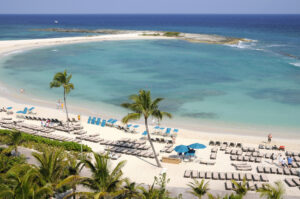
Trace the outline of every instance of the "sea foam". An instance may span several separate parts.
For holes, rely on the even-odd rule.
[[[297,62],[293,63],[289,63],[292,65],[296,67],[300,67],[300,62]]]

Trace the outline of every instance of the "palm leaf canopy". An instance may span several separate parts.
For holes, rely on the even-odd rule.
[[[121,106],[128,109],[132,111],[132,113],[130,113],[122,119],[122,123],[127,123],[131,120],[137,120],[141,118],[141,116],[145,116],[143,117],[148,118],[151,116],[155,118],[157,118],[161,120],[164,116],[171,118],[172,116],[170,113],[159,110],[159,103],[164,99],[162,98],[157,98],[153,100],[152,100],[150,91],[140,90],[138,94],[131,95],[129,98],[132,102],[133,103],[125,103],[121,104]]]
[[[68,94],[72,89],[73,91],[74,87],[73,83],[70,83],[71,77],[72,79],[72,74],[68,75],[67,72],[67,70],[64,70],[64,72],[60,72],[56,73],[54,77],[52,82],[50,82],[50,88],[56,87],[60,87],[63,86],[65,90],[66,94]]]

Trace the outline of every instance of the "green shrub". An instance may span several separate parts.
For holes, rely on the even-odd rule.
[[[30,142],[34,144],[34,143],[41,144],[45,144],[49,146],[60,147],[64,148],[65,150],[72,151],[81,151],[81,145],[77,143],[65,141],[61,141],[53,140],[46,138],[38,136],[22,133],[23,140],[25,141],[24,145],[26,145],[27,142],[27,146]],[[85,152],[92,152],[92,150],[89,146],[85,145],[82,145],[82,150]],[[12,131],[6,130],[0,130],[0,135],[2,136],[6,136]],[[4,139],[1,139],[2,143]]]
[[[164,36],[171,37],[178,37],[180,33],[178,32],[166,32],[165,31]]]

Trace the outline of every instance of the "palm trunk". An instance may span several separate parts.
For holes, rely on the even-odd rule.
[[[145,119],[145,124],[147,133],[148,141],[149,141],[154,154],[155,159],[158,167],[162,167],[159,160],[158,159],[154,146],[151,139],[150,133],[148,127],[148,122],[146,116]]]
[[[64,104],[66,112],[67,120],[67,126],[69,132],[69,119],[67,106],[66,101],[66,93],[64,88]]]

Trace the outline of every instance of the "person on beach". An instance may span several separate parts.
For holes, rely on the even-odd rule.
[[[283,168],[287,166],[287,163],[285,158],[284,157],[281,163],[281,165]]]
[[[56,104],[58,110],[59,108],[60,110],[61,103],[59,99]]]
[[[283,158],[281,154],[279,154],[278,160],[280,166],[282,164]]]
[[[268,143],[271,143],[272,138],[272,134],[268,134]]]
[[[291,168],[292,166],[293,159],[292,159],[290,155],[287,159],[288,164],[288,168]]]
[[[24,94],[24,89],[22,87],[20,90],[21,95],[23,92]]]

